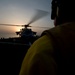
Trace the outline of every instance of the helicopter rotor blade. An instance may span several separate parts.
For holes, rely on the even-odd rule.
[[[19,25],[11,24],[0,24],[0,25],[11,26],[21,26],[23,25]]]
[[[36,26],[32,26],[30,27],[39,28],[49,28],[51,27],[46,27]]]
[[[5,26],[38,27],[38,26],[30,26],[30,24],[46,16],[49,14],[49,12],[43,10],[40,10],[40,9],[36,9],[36,12],[35,14],[30,21],[28,24],[25,24],[25,25],[15,25],[15,24],[3,24],[2,23],[0,25],[5,25]],[[46,28],[46,27],[39,27],[39,28]],[[48,28],[48,27],[47,28]]]
[[[32,18],[30,22],[27,24],[29,25],[34,22],[48,15],[50,13],[46,11],[43,10],[37,9],[36,8],[36,13],[35,14]]]
[[[8,24],[0,24],[0,25],[11,26],[18,26],[25,27],[29,27],[40,28],[48,28],[50,27],[45,27],[37,26],[25,25],[20,25]]]

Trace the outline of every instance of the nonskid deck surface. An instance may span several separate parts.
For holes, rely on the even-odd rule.
[[[23,59],[27,51],[30,46],[29,45],[19,44],[15,43],[17,44],[9,43],[5,42],[4,44],[4,42],[0,42],[0,66],[2,74],[3,75],[5,74],[10,75],[18,75],[21,65]]]

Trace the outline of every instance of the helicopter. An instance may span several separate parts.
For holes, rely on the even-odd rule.
[[[36,34],[37,32],[32,31],[32,29],[27,28],[32,26],[26,25],[23,26],[25,27],[19,30],[21,31],[18,31],[15,33],[21,37],[27,37],[25,38],[31,37],[29,38],[36,36]]]
[[[17,36],[18,34],[20,38],[25,39],[29,39],[27,40],[32,39],[33,39],[37,37],[36,33],[37,34],[38,33],[34,31],[30,28],[28,27],[34,27],[45,28],[49,28],[47,27],[43,27],[39,26],[41,27],[37,26],[33,26],[29,25],[40,19],[48,15],[50,13],[48,12],[43,10],[37,9],[36,12],[28,24],[22,25],[8,24],[6,24],[0,23],[0,25],[11,26],[20,26],[24,28],[20,29],[20,31],[17,31],[15,32]]]

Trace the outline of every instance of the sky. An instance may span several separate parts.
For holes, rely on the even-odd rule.
[[[42,18],[36,20],[32,23],[29,25],[33,26],[46,27],[49,27],[47,28],[37,28],[39,27],[35,28],[33,27],[31,28],[32,30],[37,32],[37,35],[40,35],[44,30],[54,27],[53,22],[53,20],[51,20],[51,0],[0,0],[0,24],[11,24],[15,25],[13,24],[17,25],[15,24],[19,25],[23,25],[27,24],[33,19],[37,12],[37,10],[42,10],[48,12],[48,15],[47,15]],[[20,30],[22,27],[12,26],[8,26],[0,25],[0,39],[2,37],[6,38],[11,37],[17,37],[16,33],[15,32]]]

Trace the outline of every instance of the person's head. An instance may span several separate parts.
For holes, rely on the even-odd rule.
[[[75,21],[75,5],[74,0],[53,0],[58,2],[55,4],[57,4],[57,8],[58,8],[56,12],[57,14],[56,17],[56,24],[58,25],[63,23]],[[58,12],[59,13],[57,13],[57,12]]]

